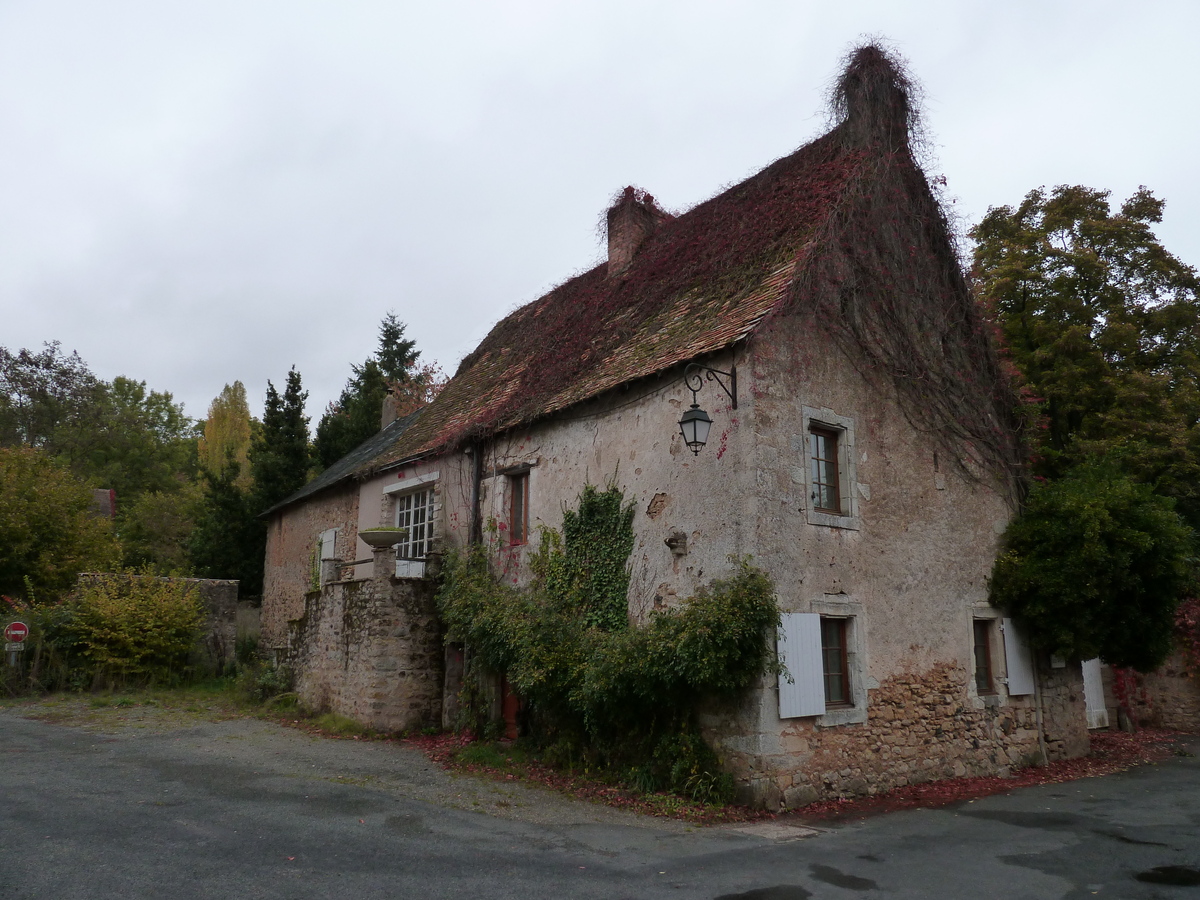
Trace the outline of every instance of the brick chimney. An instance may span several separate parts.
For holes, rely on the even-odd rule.
[[[653,197],[628,186],[607,213],[608,265],[607,273],[609,277],[619,275],[629,267],[640,246],[653,234],[660,222],[668,218],[668,214],[657,208]]]

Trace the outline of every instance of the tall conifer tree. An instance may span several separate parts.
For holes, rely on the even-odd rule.
[[[391,386],[408,383],[414,379],[414,368],[420,355],[414,341],[404,339],[405,324],[400,322],[394,312],[388,312],[379,327],[379,350],[361,365],[352,365],[353,374],[337,401],[330,404],[317,426],[314,447],[316,462],[321,469],[327,468],[380,430],[383,401]]]
[[[296,491],[307,482],[310,457],[309,450],[308,418],[304,414],[304,405],[308,395],[302,388],[300,373],[293,366],[288,375],[282,398],[272,383],[268,382],[262,427],[251,448],[250,458],[255,487],[255,501],[260,510],[268,508]]]

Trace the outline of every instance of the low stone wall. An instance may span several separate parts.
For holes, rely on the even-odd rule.
[[[340,714],[380,731],[390,732],[441,725],[443,640],[434,600],[434,586],[431,580],[399,579],[383,574],[369,580],[334,582],[306,596],[304,616],[289,623],[289,639],[285,661],[292,671],[301,701],[312,709]],[[380,574],[395,571],[394,555],[386,550],[376,555],[374,570]]]
[[[1188,671],[1182,653],[1176,651],[1154,672],[1147,674],[1132,672],[1132,683],[1128,698],[1136,725],[1144,727],[1156,727],[1187,732],[1200,733],[1200,680]],[[1117,706],[1111,667],[1105,666],[1102,671],[1107,705]]]
[[[1041,761],[1036,708],[1032,698],[1006,703],[970,698],[966,689],[968,674],[958,666],[944,665],[919,675],[893,677],[870,690],[866,723],[821,727],[811,718],[787,720],[779,736],[739,734],[729,717],[706,717],[706,729],[740,785],[741,802],[770,810],[795,808],[817,800],[871,795],[906,785],[962,776],[1001,775]],[[1043,677],[1042,698],[1046,753],[1051,760],[1085,755],[1089,748],[1083,699],[1081,670],[1077,667],[1052,671]]]

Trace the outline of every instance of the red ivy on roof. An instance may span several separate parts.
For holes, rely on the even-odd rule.
[[[632,380],[661,372],[698,355],[723,349],[741,338],[787,297],[792,273],[809,239],[838,201],[864,156],[826,135],[681,216],[664,220],[640,248],[631,266],[621,275],[609,277],[605,263],[577,276],[504,318],[466,359],[434,403],[377,466],[452,447],[472,439],[536,420]]]

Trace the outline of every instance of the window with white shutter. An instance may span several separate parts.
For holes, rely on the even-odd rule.
[[[814,613],[783,613],[781,617],[778,640],[778,655],[784,670],[779,677],[779,714],[781,718],[787,718],[822,715],[825,711],[825,688],[822,662],[821,617]]]
[[[1002,625],[1006,661],[1008,694],[1012,696],[1031,695],[1035,690],[1035,685],[1032,655],[1028,644],[1018,630],[1011,619],[1005,618]]]

